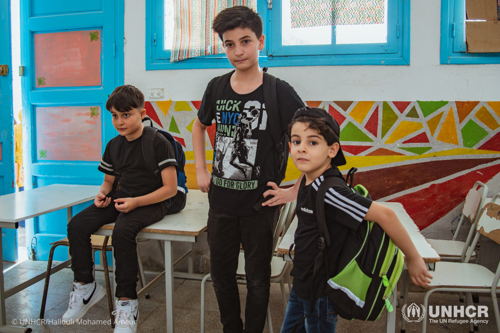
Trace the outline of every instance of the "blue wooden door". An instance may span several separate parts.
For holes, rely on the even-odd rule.
[[[0,1],[0,65],[5,65],[0,74],[0,195],[11,193],[15,191],[14,168],[14,155],[13,114],[12,95],[11,40],[10,1]],[[2,229],[2,240],[3,260],[12,261],[17,261],[17,242],[15,229]]]
[[[78,184],[101,185],[104,175],[98,171],[97,167],[107,142],[117,134],[112,126],[110,113],[105,109],[106,100],[115,87],[123,83],[123,25],[124,5],[122,0],[21,0],[21,53],[22,65],[26,67],[23,82],[23,98],[24,120],[29,131],[25,134],[31,148],[25,152],[25,185],[27,189],[56,184]],[[42,216],[27,224],[26,237],[29,257],[35,260],[47,260],[50,243],[66,236],[67,213],[63,210]],[[67,256],[67,248],[55,253],[54,260],[64,260]],[[74,208],[74,214],[85,208],[88,203]]]

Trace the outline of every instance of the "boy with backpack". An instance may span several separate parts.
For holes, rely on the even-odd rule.
[[[140,230],[160,220],[177,206],[179,201],[185,201],[185,194],[178,190],[176,170],[177,166],[175,151],[165,137],[154,128],[143,126],[142,121],[146,114],[144,107],[144,96],[140,90],[130,85],[124,85],[116,88],[107,100],[106,107],[112,114],[112,122],[119,135],[112,139],[107,145],[98,170],[104,173],[104,180],[93,204],[73,217],[68,225],[68,236],[74,276],[73,290],[70,295],[69,307],[62,317],[62,322],[68,325],[73,324],[84,316],[91,306],[97,303],[106,293],[105,289],[94,280],[90,236],[105,224],[115,222],[112,238],[116,263],[115,274],[117,286],[116,291],[115,332],[136,332],[138,317],[138,303],[136,289],[138,266],[136,237]],[[156,173],[152,172],[144,144],[149,139],[152,143]]]
[[[315,270],[315,261],[319,252],[320,232],[318,228],[316,198],[319,194],[321,184],[329,177],[343,177],[337,167],[346,164],[339,140],[340,128],[335,119],[323,109],[306,107],[297,110],[289,126],[291,156],[295,165],[305,175],[301,182],[297,198],[296,212],[298,219],[298,225],[295,234],[295,253],[292,273],[294,280],[281,332],[286,333],[294,331],[311,333],[320,332],[335,332],[337,318],[337,314],[331,300],[324,293],[328,282],[325,278],[328,274],[326,264]],[[327,190],[324,201],[324,213],[331,245],[326,249],[330,273],[337,263],[336,259],[344,246],[350,230],[356,230],[364,219],[378,224],[405,254],[411,279],[416,285],[426,285],[431,277],[423,260],[417,251],[408,234],[394,212],[390,209],[354,192],[346,186],[332,186]],[[309,315],[311,305],[315,311]]]
[[[268,182],[280,183],[284,177],[287,159],[286,128],[293,115],[293,110],[305,105],[290,85],[263,72],[259,66],[259,51],[263,49],[265,37],[262,33],[262,21],[258,14],[248,7],[236,6],[221,11],[213,21],[213,28],[222,40],[228,60],[236,70],[210,81],[204,94],[192,131],[198,186],[202,192],[208,192],[210,205],[208,220],[208,239],[210,251],[211,275],[225,332],[243,332],[243,324],[240,314],[240,303],[236,274],[241,243],[244,249],[247,284],[246,318],[245,332],[263,332],[269,299],[273,233],[278,214],[278,207],[263,207],[262,203]],[[205,140],[207,128],[215,118],[216,132],[212,174],[206,169]]]

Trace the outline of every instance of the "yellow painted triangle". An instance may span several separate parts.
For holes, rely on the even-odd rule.
[[[178,101],[177,103],[176,101],[174,108],[175,112],[184,111],[192,111],[192,109],[188,102],[186,101]]]
[[[488,102],[488,105],[493,109],[496,114],[500,117],[500,102]]]
[[[427,124],[431,133],[432,136],[434,136],[434,134],[439,123],[442,117],[443,113],[442,111],[441,113],[427,121]]]
[[[385,143],[388,144],[394,143],[399,140],[423,128],[423,124],[422,124],[418,122],[406,121],[402,121],[387,140]]]
[[[353,109],[349,114],[352,118],[356,120],[359,124],[361,124],[372,107],[375,102],[365,101],[359,101]]]
[[[167,100],[169,101],[156,101],[156,103],[160,108],[164,115],[166,116],[166,115],[169,111],[170,108],[172,104],[172,100]]]
[[[482,122],[492,130],[496,130],[500,126],[493,116],[487,109],[485,106],[482,106],[477,112],[475,116],[476,116],[476,118]]]
[[[459,143],[458,141],[458,137],[456,129],[456,124],[452,108],[451,107],[446,118],[442,126],[439,134],[436,139],[443,142],[458,145]]]
[[[196,119],[195,117],[190,124],[186,127],[187,130],[192,133],[192,129],[194,122]]]

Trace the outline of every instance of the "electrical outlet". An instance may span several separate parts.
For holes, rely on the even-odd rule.
[[[154,99],[159,99],[164,98],[164,88],[148,88],[148,97]]]

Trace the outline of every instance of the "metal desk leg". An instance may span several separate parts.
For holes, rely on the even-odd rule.
[[[3,255],[2,246],[1,227],[0,229],[0,257],[2,260],[2,274],[0,274],[0,332],[8,332],[6,333],[15,332],[30,332],[33,330],[30,328],[21,327],[15,326],[7,326],[6,319],[5,296],[4,284],[3,265]]]
[[[396,308],[397,292],[395,292],[390,296],[390,301],[393,307],[393,311],[391,312],[387,312],[387,317],[386,332],[389,333],[395,333],[396,317],[396,312],[397,312]]]
[[[168,333],[174,333],[174,320],[173,297],[174,286],[173,273],[172,247],[171,241],[165,241],[165,276],[166,308],[166,325]]]
[[[403,283],[401,292],[403,297],[403,306],[407,305],[408,299],[408,292],[410,281],[408,272],[405,264],[405,268],[403,272],[403,279],[402,277]],[[406,326],[406,322],[407,321],[402,318],[401,323],[401,332],[404,333],[405,331]]]

